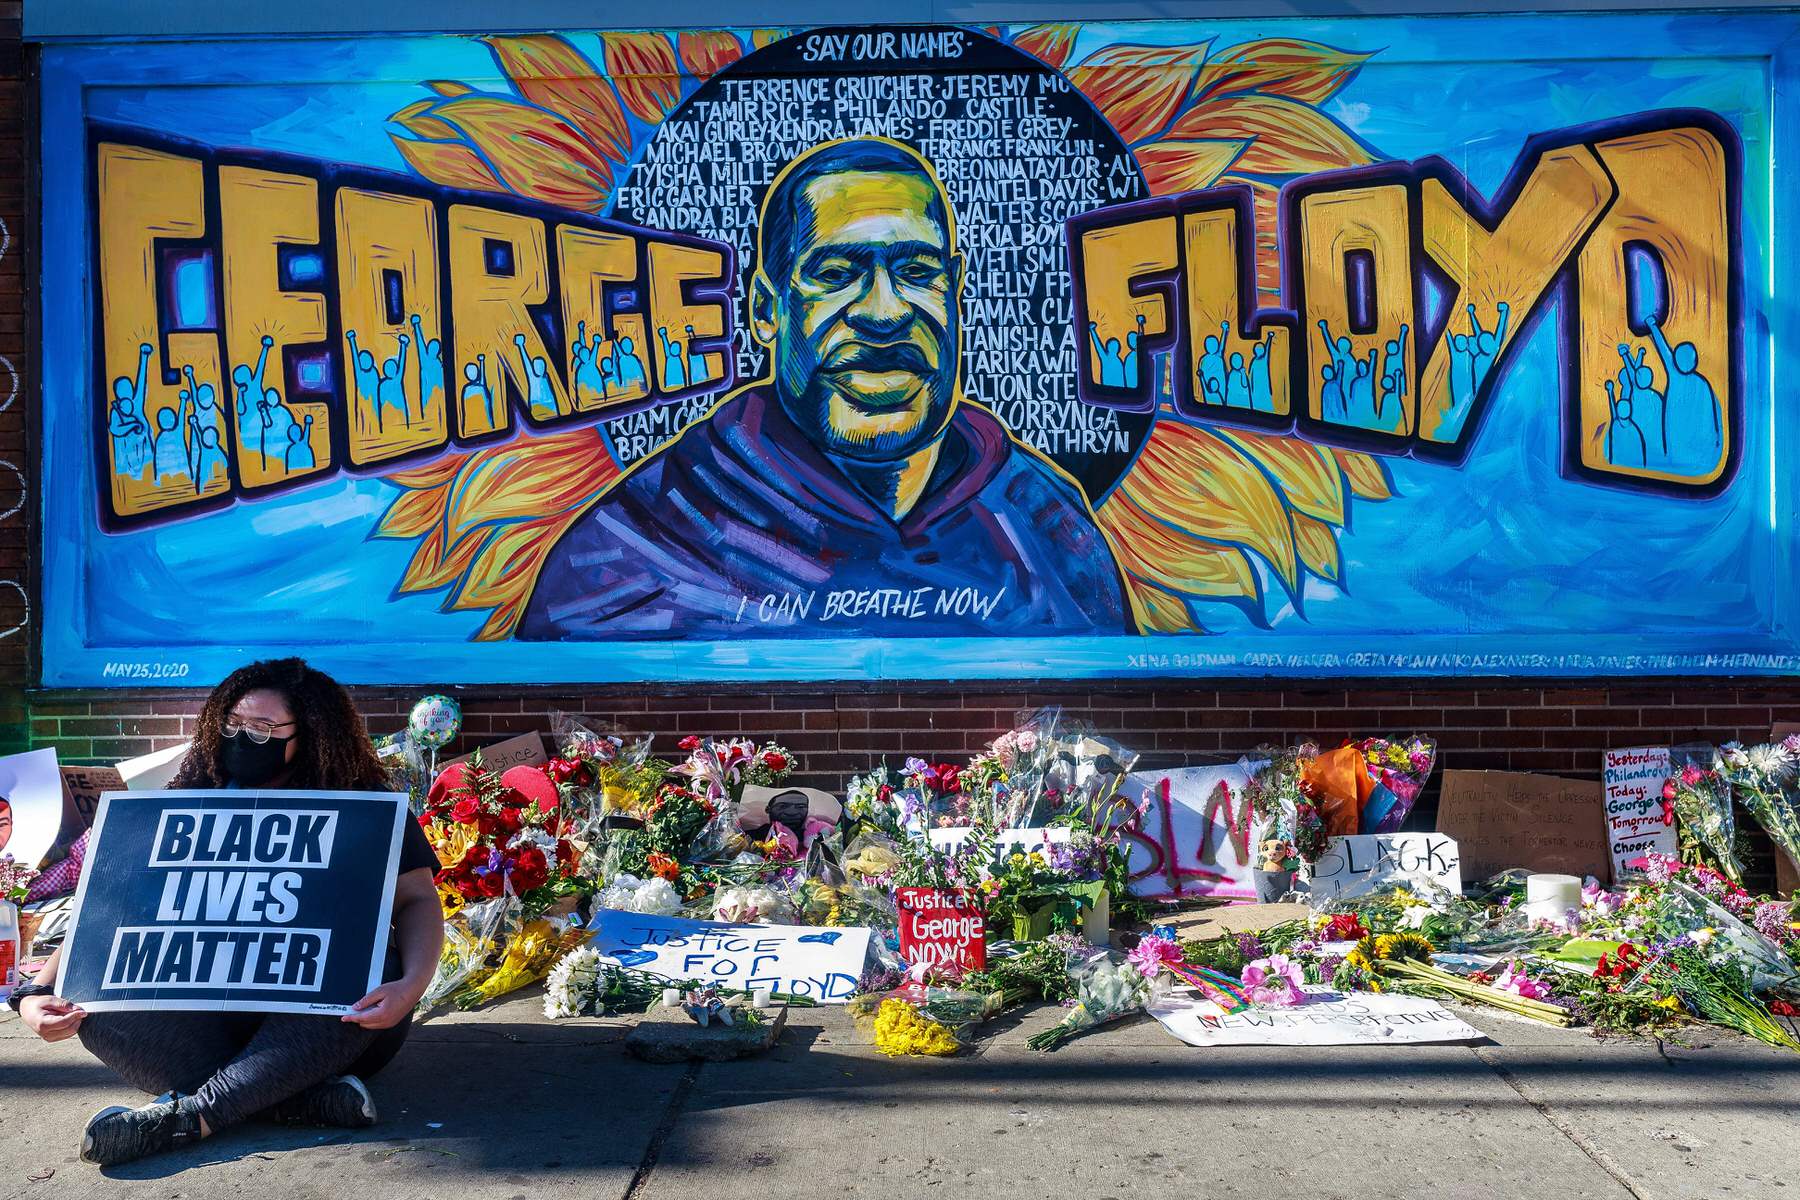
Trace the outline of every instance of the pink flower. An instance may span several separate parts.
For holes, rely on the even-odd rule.
[[[1700,783],[1705,776],[1705,772],[1694,763],[1685,764],[1680,773],[1680,779],[1687,786],[1694,786]]]
[[[1493,985],[1497,990],[1509,992],[1528,999],[1547,1001],[1551,999],[1551,990],[1546,984],[1529,978],[1516,961],[1509,961],[1503,973],[1495,980]]]
[[[1247,989],[1246,996],[1252,1003],[1275,1007],[1288,1007],[1304,1003],[1305,995],[1300,989],[1302,978],[1300,967],[1283,955],[1278,954],[1248,963],[1240,978]]]
[[[1154,978],[1160,971],[1165,963],[1179,965],[1183,960],[1182,952],[1173,940],[1155,936],[1144,936],[1130,953],[1129,960],[1146,978]]]

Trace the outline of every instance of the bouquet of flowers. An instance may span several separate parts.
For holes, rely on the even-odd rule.
[[[737,800],[746,785],[777,786],[786,780],[798,763],[791,751],[773,742],[758,746],[748,738],[722,740],[691,735],[681,740],[679,747],[688,754],[687,759],[673,768],[673,772],[688,777],[694,790],[716,801]]]
[[[1664,783],[1664,798],[1672,803],[1676,812],[1683,858],[1688,861],[1713,865],[1734,881],[1741,881],[1743,873],[1736,846],[1737,836],[1730,784],[1721,768],[1723,764],[1716,755],[1710,768],[1691,760],[1681,766],[1676,775]]]
[[[906,836],[900,804],[896,801],[898,779],[884,763],[872,770],[851,780],[846,791],[845,814],[865,834],[881,835],[897,841]]]
[[[788,897],[764,882],[749,885],[720,887],[714,895],[712,920],[742,924],[761,923],[792,924],[795,916],[794,906]]]
[[[1078,972],[1075,1007],[1057,1024],[1026,1039],[1028,1046],[1034,1050],[1047,1051],[1054,1049],[1080,1033],[1105,1023],[1142,1011],[1152,998],[1153,982],[1136,966],[1130,963],[1115,966],[1107,956],[1102,955]]]
[[[454,1002],[460,1009],[471,1010],[545,978],[559,954],[587,939],[591,935],[578,925],[560,924],[540,918],[526,923],[507,943],[498,963],[466,980],[454,995]]]
[[[595,908],[618,910],[650,915],[671,916],[681,914],[683,902],[668,880],[661,877],[642,879],[627,873],[619,873],[594,896]]]
[[[916,757],[908,757],[902,775],[905,786],[899,797],[901,825],[906,828],[967,826],[976,822],[972,798],[963,791],[963,768],[948,762],[932,763]]]
[[[580,1016],[601,1016],[624,1011],[640,1011],[655,1003],[667,983],[658,977],[619,965],[604,958],[592,947],[577,947],[558,960],[547,976],[544,1006],[545,1017],[556,1019]]]
[[[1245,790],[1255,819],[1262,869],[1274,871],[1296,869],[1300,863],[1314,863],[1323,854],[1327,841],[1323,820],[1318,810],[1314,785],[1306,778],[1305,766],[1318,756],[1318,748],[1309,743],[1291,749],[1265,748],[1259,753],[1267,756],[1265,764],[1252,774]]]
[[[526,919],[537,916],[564,894],[578,889],[578,858],[566,837],[568,822],[555,789],[537,767],[515,767],[500,775],[484,769],[478,755],[468,764],[447,768],[439,777],[418,820],[442,865],[435,878],[447,912],[452,914],[466,902],[508,896],[520,897]]]
[[[1397,832],[1414,805],[1435,765],[1436,742],[1428,737],[1415,735],[1404,739],[1371,738],[1358,743],[1370,776],[1376,786],[1361,807],[1360,832],[1366,834]]]
[[[1783,741],[1747,748],[1733,744],[1722,748],[1723,768],[1735,797],[1763,827],[1793,862],[1800,863],[1800,795],[1795,788],[1796,775],[1800,773],[1800,735],[1791,735]]]

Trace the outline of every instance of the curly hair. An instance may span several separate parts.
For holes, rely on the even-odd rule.
[[[190,749],[168,787],[174,788],[218,788],[229,780],[220,760],[224,721],[245,694],[264,689],[281,693],[294,717],[299,744],[285,788],[327,790],[388,790],[392,786],[388,770],[377,757],[361,716],[343,686],[297,657],[257,661],[233,672],[214,689],[202,708]]]

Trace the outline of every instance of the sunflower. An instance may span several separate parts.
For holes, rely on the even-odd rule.
[[[1429,961],[1435,949],[1430,941],[1417,933],[1402,932],[1398,933],[1365,936],[1347,957],[1347,961],[1364,971],[1372,971],[1377,963],[1391,961]]]

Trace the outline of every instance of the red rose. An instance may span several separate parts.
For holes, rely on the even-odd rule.
[[[526,846],[519,851],[512,868],[512,883],[515,894],[522,894],[542,886],[548,881],[548,863],[542,851],[534,846]]]
[[[434,822],[434,813],[428,811],[419,815],[416,819],[420,827],[428,831]]]
[[[761,758],[765,766],[773,771],[783,771],[789,766],[789,759],[784,755],[775,751],[766,751]]]
[[[1769,1002],[1769,1011],[1774,1015],[1784,1017],[1790,1017],[1800,1016],[1800,1009],[1785,1000],[1776,999]]]
[[[451,816],[454,821],[460,824],[474,824],[481,813],[481,807],[479,802],[475,797],[465,796],[454,804],[451,810]]]
[[[504,893],[505,882],[501,872],[493,871],[479,877],[477,889],[481,897],[490,898],[498,897]]]
[[[513,808],[504,808],[496,815],[500,827],[505,833],[512,834],[517,833],[523,826],[523,816],[519,809]]]
[[[679,744],[679,748],[684,751],[692,752],[699,749],[702,743],[700,738],[696,735],[689,735],[681,740]]]

